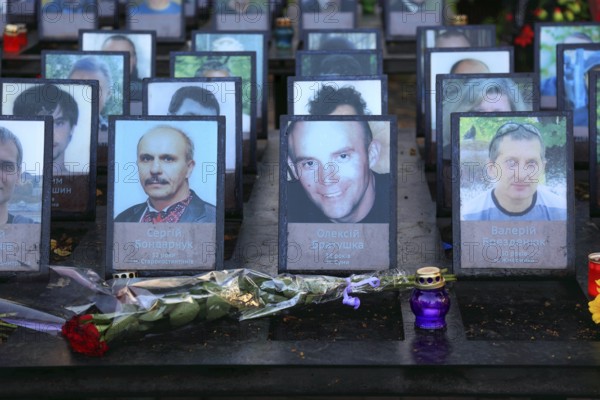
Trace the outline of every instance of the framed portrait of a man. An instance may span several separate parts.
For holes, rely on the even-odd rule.
[[[53,117],[53,126],[52,133],[53,145],[52,160],[46,167],[52,174],[52,219],[93,219],[95,215],[96,191],[96,157],[98,105],[98,83],[94,81],[80,80],[5,79],[0,79],[0,89],[2,96],[1,111],[2,115],[12,115],[22,118],[47,115]]]
[[[267,0],[216,0],[213,4],[212,29],[216,31],[240,31],[251,32],[259,31],[268,32],[271,28],[271,2]]]
[[[556,109],[558,104],[557,95],[557,59],[556,46],[559,44],[575,44],[600,43],[600,25],[595,22],[579,22],[541,23],[535,23],[534,48],[534,61],[535,71],[541,95],[540,100],[540,105],[541,109]]]
[[[183,42],[185,39],[185,24],[184,7],[181,0],[132,0],[127,3],[125,16],[126,30],[132,31],[136,31],[140,30],[144,31],[151,30],[155,31],[157,40],[161,42]]]
[[[590,215],[596,217],[600,216],[600,125],[600,111],[598,108],[600,104],[598,97],[600,93],[600,71],[590,71],[588,76],[589,80],[588,91],[590,106],[589,137],[589,173]]]
[[[390,41],[397,40],[404,40],[415,37],[417,28],[421,26],[434,26],[445,25],[444,18],[447,17],[444,7],[444,0],[384,0],[383,4],[385,23],[384,21],[385,28],[386,40]]]
[[[445,48],[494,47],[496,44],[496,32],[495,25],[466,25],[464,26],[427,26],[417,27],[416,35],[417,47],[417,61],[416,82],[422,82],[425,76],[424,72],[425,64],[425,53],[426,49],[435,48]],[[416,88],[417,106],[417,132],[424,134],[425,102],[425,85],[420,85]]]
[[[321,30],[305,30],[303,33],[303,45],[305,50],[382,50],[382,46],[380,30],[375,29],[361,28],[359,29],[349,29],[329,30],[325,31]]]
[[[52,119],[48,116],[33,116],[25,118],[10,116],[0,116],[0,171],[2,187],[0,196],[0,275],[28,274],[34,276],[42,276],[48,274],[50,231],[50,194],[52,171],[45,168],[52,156]]]
[[[41,0],[40,9],[38,13],[38,29],[39,39],[43,41],[76,41],[78,38],[78,31],[81,29],[98,29],[98,8],[96,0]]]
[[[315,50],[307,51],[301,50],[296,52],[296,76],[304,77],[309,76],[315,77],[350,76],[383,75],[382,51],[372,50],[320,51]]]
[[[100,167],[107,167],[108,125],[108,115],[129,115],[129,91],[124,88],[129,88],[129,53],[122,51],[101,51],[93,52],[71,51],[50,51],[42,50],[41,56],[42,64],[42,77],[51,79],[95,80],[99,82],[98,91],[98,141],[97,162]]]
[[[109,160],[114,167],[109,170],[109,184],[107,216],[107,264],[112,271],[135,271],[173,274],[185,271],[223,269],[223,232],[224,222],[223,203],[225,123],[223,116],[134,116],[128,117],[110,117],[110,138],[115,145],[110,147]]]
[[[129,53],[129,74],[130,92],[129,97],[131,102],[137,102],[141,103],[142,93],[142,79],[156,76],[155,75],[156,43],[156,32],[152,31],[135,31],[135,32],[119,30],[102,30],[86,31],[84,30],[79,32],[79,49],[82,51],[124,51]]]
[[[452,181],[456,178],[457,166],[452,162],[451,129],[451,114],[459,112],[498,112],[539,111],[539,92],[536,86],[537,82],[533,73],[511,73],[505,74],[491,73],[489,74],[445,74],[437,75],[436,84],[436,97],[437,107],[436,128],[432,133],[432,140],[436,149],[437,156],[436,169],[437,174],[436,199],[438,216],[449,216],[452,209]],[[477,132],[473,130],[469,136],[476,141]]]
[[[256,53],[256,74],[255,79],[257,91],[256,112],[257,124],[257,136],[266,138],[268,131],[268,107],[269,91],[267,68],[268,70],[268,34],[263,32],[220,31],[216,32],[192,31],[192,50],[197,51],[228,52],[229,51],[252,51]]]
[[[236,157],[236,152],[241,147],[237,144],[242,143],[241,119],[242,111],[242,101],[241,78],[236,77],[222,78],[160,78],[148,79],[144,81],[144,115],[214,116],[219,115],[224,116],[226,121],[225,134],[225,185],[224,190],[225,214],[238,213],[243,208],[242,187],[242,170],[239,157]]]
[[[425,160],[427,165],[433,165],[436,159],[435,152],[436,148],[432,132],[436,126],[437,109],[435,85],[437,74],[475,74],[498,73],[508,73],[513,72],[513,47],[491,47],[487,48],[459,48],[425,49],[425,79],[422,84],[429,95],[425,97],[425,124],[424,128],[425,144]]]
[[[460,178],[453,181],[453,239],[454,273],[459,275],[518,276],[559,276],[574,275],[573,228],[573,188],[572,116],[569,111],[486,113],[456,113],[452,115],[452,141],[454,158],[460,167]]]
[[[587,165],[589,160],[589,118],[588,77],[589,72],[593,70],[600,70],[600,42],[591,44],[556,44],[557,63],[557,97],[559,110],[569,110],[573,112],[573,124],[574,146],[575,155],[574,162],[580,165]]]
[[[199,51],[195,52],[171,52],[171,76],[175,78],[186,78],[203,77],[207,78],[218,77],[242,77],[242,135],[243,143],[235,145],[240,147],[239,154],[241,158],[243,167],[255,170],[256,126],[256,118],[257,86],[254,78],[256,74],[256,54],[250,51],[238,52],[210,52]],[[250,147],[245,151],[241,148],[244,143]],[[249,157],[244,159],[242,155],[246,155]]]
[[[325,79],[318,77],[288,77],[288,114],[293,115],[387,115],[387,74],[377,77],[342,77],[334,79]]]
[[[291,14],[290,18],[296,17],[299,22],[300,31],[317,29],[322,30],[352,29],[357,27],[357,7],[358,3],[357,0],[302,0],[296,4],[295,10],[289,10],[287,15]],[[297,11],[298,15],[294,15]]]
[[[387,269],[396,263],[396,191],[388,189],[396,186],[397,122],[395,116],[347,116],[282,116],[280,141],[279,202],[279,269],[285,271],[325,271],[333,273]]]

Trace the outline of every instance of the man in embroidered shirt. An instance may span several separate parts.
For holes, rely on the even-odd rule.
[[[194,147],[193,143],[185,133],[173,127],[163,125],[152,129],[140,138],[137,148],[137,165],[141,184],[148,197],[146,202],[132,206],[117,216],[114,222],[191,223],[216,223],[216,210],[214,206],[207,203],[200,199],[189,186],[189,179],[195,166],[195,162],[193,158]]]
[[[492,139],[489,146],[489,161],[487,165],[488,177],[496,182],[495,187],[473,199],[461,207],[462,221],[498,220],[515,221],[521,220],[526,221],[545,220],[549,221],[566,220],[566,200],[555,194],[547,187],[539,184],[545,172],[546,163],[544,142],[538,130],[534,125],[509,122],[501,126]]]

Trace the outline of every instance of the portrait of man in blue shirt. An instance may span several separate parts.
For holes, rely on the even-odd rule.
[[[545,174],[547,162],[545,152],[545,144],[539,131],[534,125],[512,122],[507,122],[499,128],[490,142],[488,155],[489,159],[486,165],[488,178],[495,182],[494,187],[461,205],[461,221],[486,221],[490,220],[501,221],[555,221],[566,220],[567,208],[565,199],[552,192],[547,186],[540,184]]]

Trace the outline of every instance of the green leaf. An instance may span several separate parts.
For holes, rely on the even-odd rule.
[[[180,327],[185,325],[191,322],[197,317],[200,310],[200,306],[194,301],[189,302],[184,302],[177,304],[169,314],[170,323],[174,327]]]

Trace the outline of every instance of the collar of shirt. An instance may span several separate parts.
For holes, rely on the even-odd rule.
[[[192,200],[192,193],[190,192],[187,198],[172,205],[161,211],[156,210],[151,204],[149,198],[147,201],[147,206],[140,222],[163,223],[177,223]]]

